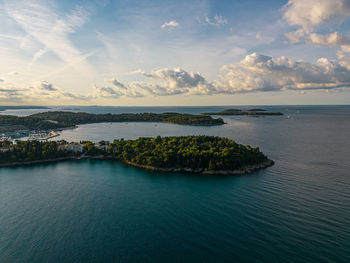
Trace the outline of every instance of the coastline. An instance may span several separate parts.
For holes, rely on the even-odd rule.
[[[270,167],[274,165],[274,161],[269,159],[264,162],[258,164],[245,166],[235,170],[209,170],[185,168],[164,168],[151,166],[141,165],[127,161],[120,161],[122,163],[135,167],[147,170],[160,172],[171,173],[189,173],[193,174],[214,175],[226,175],[224,176],[250,174],[257,170],[264,169]],[[101,160],[112,160],[119,161],[111,156],[98,155],[96,156],[70,156],[51,159],[30,161],[24,162],[14,162],[10,163],[0,164],[0,168],[11,167],[16,167],[27,166],[46,163],[52,163],[71,160],[94,160],[92,159]]]
[[[151,166],[141,165],[127,161],[123,161],[123,163],[139,168],[141,168],[147,170],[170,173],[190,173],[195,174],[216,175],[238,175],[249,174],[255,171],[273,166],[274,165],[274,161],[269,159],[264,162],[258,164],[252,165],[244,166],[238,169],[232,170],[208,170],[206,171],[202,169],[180,168],[164,168]]]
[[[32,165],[47,163],[53,163],[62,161],[73,160],[86,160],[90,159],[105,160],[116,160],[110,156],[107,156],[99,155],[97,156],[73,156],[61,157],[52,159],[40,160],[29,161],[23,162],[14,162],[2,164],[0,164],[0,168],[11,167],[29,166]]]

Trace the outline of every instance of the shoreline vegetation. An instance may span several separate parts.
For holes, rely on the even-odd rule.
[[[77,125],[108,122],[148,122],[176,124],[181,125],[204,126],[213,126],[226,124],[222,118],[214,118],[210,115],[224,115],[228,116],[232,115],[265,116],[279,116],[284,114],[280,112],[273,112],[262,109],[251,109],[247,110],[233,109],[229,109],[219,112],[212,112],[193,115],[195,114],[185,114],[173,112],[157,113],[141,113],[101,114],[92,114],[84,112],[58,111],[46,112],[38,113],[27,116],[4,115],[0,115],[0,133],[22,133],[27,134],[34,131],[57,131],[67,129],[73,129],[77,127]],[[33,106],[0,106],[0,111],[6,109],[47,109],[47,107]]]
[[[258,148],[254,148],[238,144],[232,140],[225,138],[210,136],[191,136],[161,137],[159,136],[155,138],[139,138],[135,140],[115,140],[111,143],[103,141],[96,144],[91,142],[69,143],[62,141],[55,142],[51,141],[46,142],[32,141],[18,141],[14,144],[8,141],[0,143],[0,167],[9,167],[29,165],[70,160],[96,159],[111,160],[119,161],[128,165],[144,169],[162,172],[181,173],[191,173],[213,175],[233,175],[248,174],[254,171],[272,166],[274,162],[266,157]]]
[[[204,113],[202,114],[209,115],[225,115],[229,116],[236,115],[240,115],[259,116],[280,116],[284,114],[280,112],[277,112],[267,111],[263,109],[251,109],[247,110],[235,109],[229,109],[219,112],[214,112]]]
[[[26,109],[50,109],[49,107],[41,106],[0,106],[0,111],[11,110],[15,110],[19,109],[17,110]]]
[[[74,112],[55,111],[51,112],[44,112],[22,117],[10,115],[0,115],[0,130],[4,131],[9,130],[26,130],[57,130],[65,128],[75,128],[77,125],[86,124],[108,122],[159,122],[183,125],[191,125],[206,126],[223,125],[224,123],[223,119],[219,118],[215,119],[208,115],[201,115],[183,114],[171,112],[163,113],[133,113],[111,114],[91,114],[83,112]]]

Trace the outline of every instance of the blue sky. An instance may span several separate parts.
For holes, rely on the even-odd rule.
[[[234,1],[117,1],[110,0],[96,1],[4,0],[0,4],[0,55],[2,59],[0,66],[0,104],[89,105],[185,105],[292,104],[348,104],[350,97],[350,42],[348,38],[350,26],[350,0],[342,0]]]

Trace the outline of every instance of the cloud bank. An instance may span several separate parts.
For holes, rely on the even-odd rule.
[[[290,25],[300,27],[295,31],[289,32],[285,34],[288,40],[292,43],[306,42],[311,44],[331,46],[341,45],[343,50],[350,50],[350,39],[338,32],[333,32],[329,34],[319,34],[314,32],[319,26],[325,24],[340,23],[350,17],[350,0],[289,0],[289,1],[284,8],[284,13],[283,17]]]
[[[230,94],[237,94],[263,92],[276,92],[290,90],[298,91],[315,90],[350,89],[350,62],[349,57],[339,53],[339,60],[333,61],[323,58],[318,59],[314,64],[299,60],[290,59],[283,56],[274,58],[256,53],[252,53],[239,62],[222,66],[221,73],[216,80],[210,81],[198,72],[189,72],[181,68],[161,69],[150,72],[139,70],[129,73],[146,79],[142,81],[134,81],[127,83],[123,83],[114,78],[106,79],[102,85],[94,85],[92,91],[88,94],[80,94],[66,91],[47,81],[39,81],[27,87],[20,87],[1,78],[0,85],[0,101],[25,102],[33,102],[67,100],[92,101],[100,99],[119,99],[123,97],[134,98],[139,98],[148,96],[201,95]]]
[[[222,92],[229,93],[242,93],[262,91],[305,90],[318,89],[331,89],[350,86],[350,71],[343,65],[336,61],[331,61],[325,58],[321,58],[314,64],[283,57],[274,58],[254,53],[247,56],[241,62],[231,65],[223,66],[222,70],[225,74],[221,76],[220,87]]]
[[[286,21],[291,25],[304,27],[302,28],[306,29],[310,29],[315,27],[326,22],[331,22],[337,19],[343,19],[347,18],[350,14],[350,1],[346,0],[289,0],[284,8],[285,12],[283,16]]]
[[[188,95],[240,94],[244,93],[267,92],[276,92],[288,90],[300,91],[311,90],[326,90],[344,88],[350,88],[350,68],[342,60],[336,61],[332,61],[325,58],[321,58],[314,64],[299,60],[290,59],[283,56],[275,58],[254,53],[252,53],[239,62],[231,65],[224,65],[221,69],[222,74],[214,81],[209,81],[199,73],[188,72],[180,68],[168,69],[161,69],[148,73],[142,70],[138,70],[128,74],[143,76],[149,81],[136,81],[124,84],[114,79],[106,80],[112,87],[99,88],[100,95],[104,98],[111,98],[124,96],[131,97],[141,97],[150,95],[157,96]]]
[[[67,91],[54,86],[53,84],[47,81],[38,81],[27,87],[23,87],[19,85],[3,80],[0,84],[0,101],[22,103],[42,103],[53,102],[52,104],[60,100],[70,101],[83,100],[89,100],[94,97],[88,95],[88,96],[72,92]]]

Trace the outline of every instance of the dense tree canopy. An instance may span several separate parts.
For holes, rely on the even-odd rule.
[[[5,151],[0,151],[0,164],[18,162],[27,162],[31,161],[52,159],[62,157],[70,156],[72,153],[62,151],[58,151],[58,143],[53,141],[48,142],[30,141],[17,141],[14,146],[11,142],[5,141],[0,143],[0,147],[9,147],[11,148]]]
[[[136,140],[115,140],[111,145],[110,151],[117,159],[134,163],[140,165],[152,166],[164,168],[174,167],[185,168],[209,170],[232,170],[240,168],[246,165],[251,165],[266,161],[267,157],[259,151],[259,148],[254,148],[236,143],[230,139],[210,136],[158,137],[154,138],[140,138]]]
[[[215,119],[207,115],[197,115],[174,113],[138,113],[108,114],[92,114],[81,112],[77,113],[73,112],[62,112],[58,111],[56,112],[48,112],[35,114],[24,117],[5,115],[0,115],[0,125],[22,125],[29,129],[51,129],[69,127],[81,124],[108,122],[163,122],[186,125],[203,125],[207,126],[212,125],[218,125],[225,124],[221,118]]]
[[[232,140],[225,138],[210,136],[195,136],[161,137],[159,136],[155,138],[139,138],[135,140],[127,140],[119,139],[110,144],[103,141],[97,144],[88,141],[80,142],[83,151],[74,152],[68,148],[59,147],[59,145],[66,145],[67,142],[63,141],[56,142],[52,141],[45,142],[33,141],[18,141],[14,145],[10,142],[0,142],[0,164],[27,162],[41,160],[47,160],[61,157],[88,156],[108,156],[120,161],[131,163],[137,165],[154,167],[159,168],[172,168],[193,169],[203,171],[211,170],[215,171],[222,170],[234,170],[242,168],[248,165],[254,165],[262,163],[268,160],[266,156],[257,148],[238,144]]]

